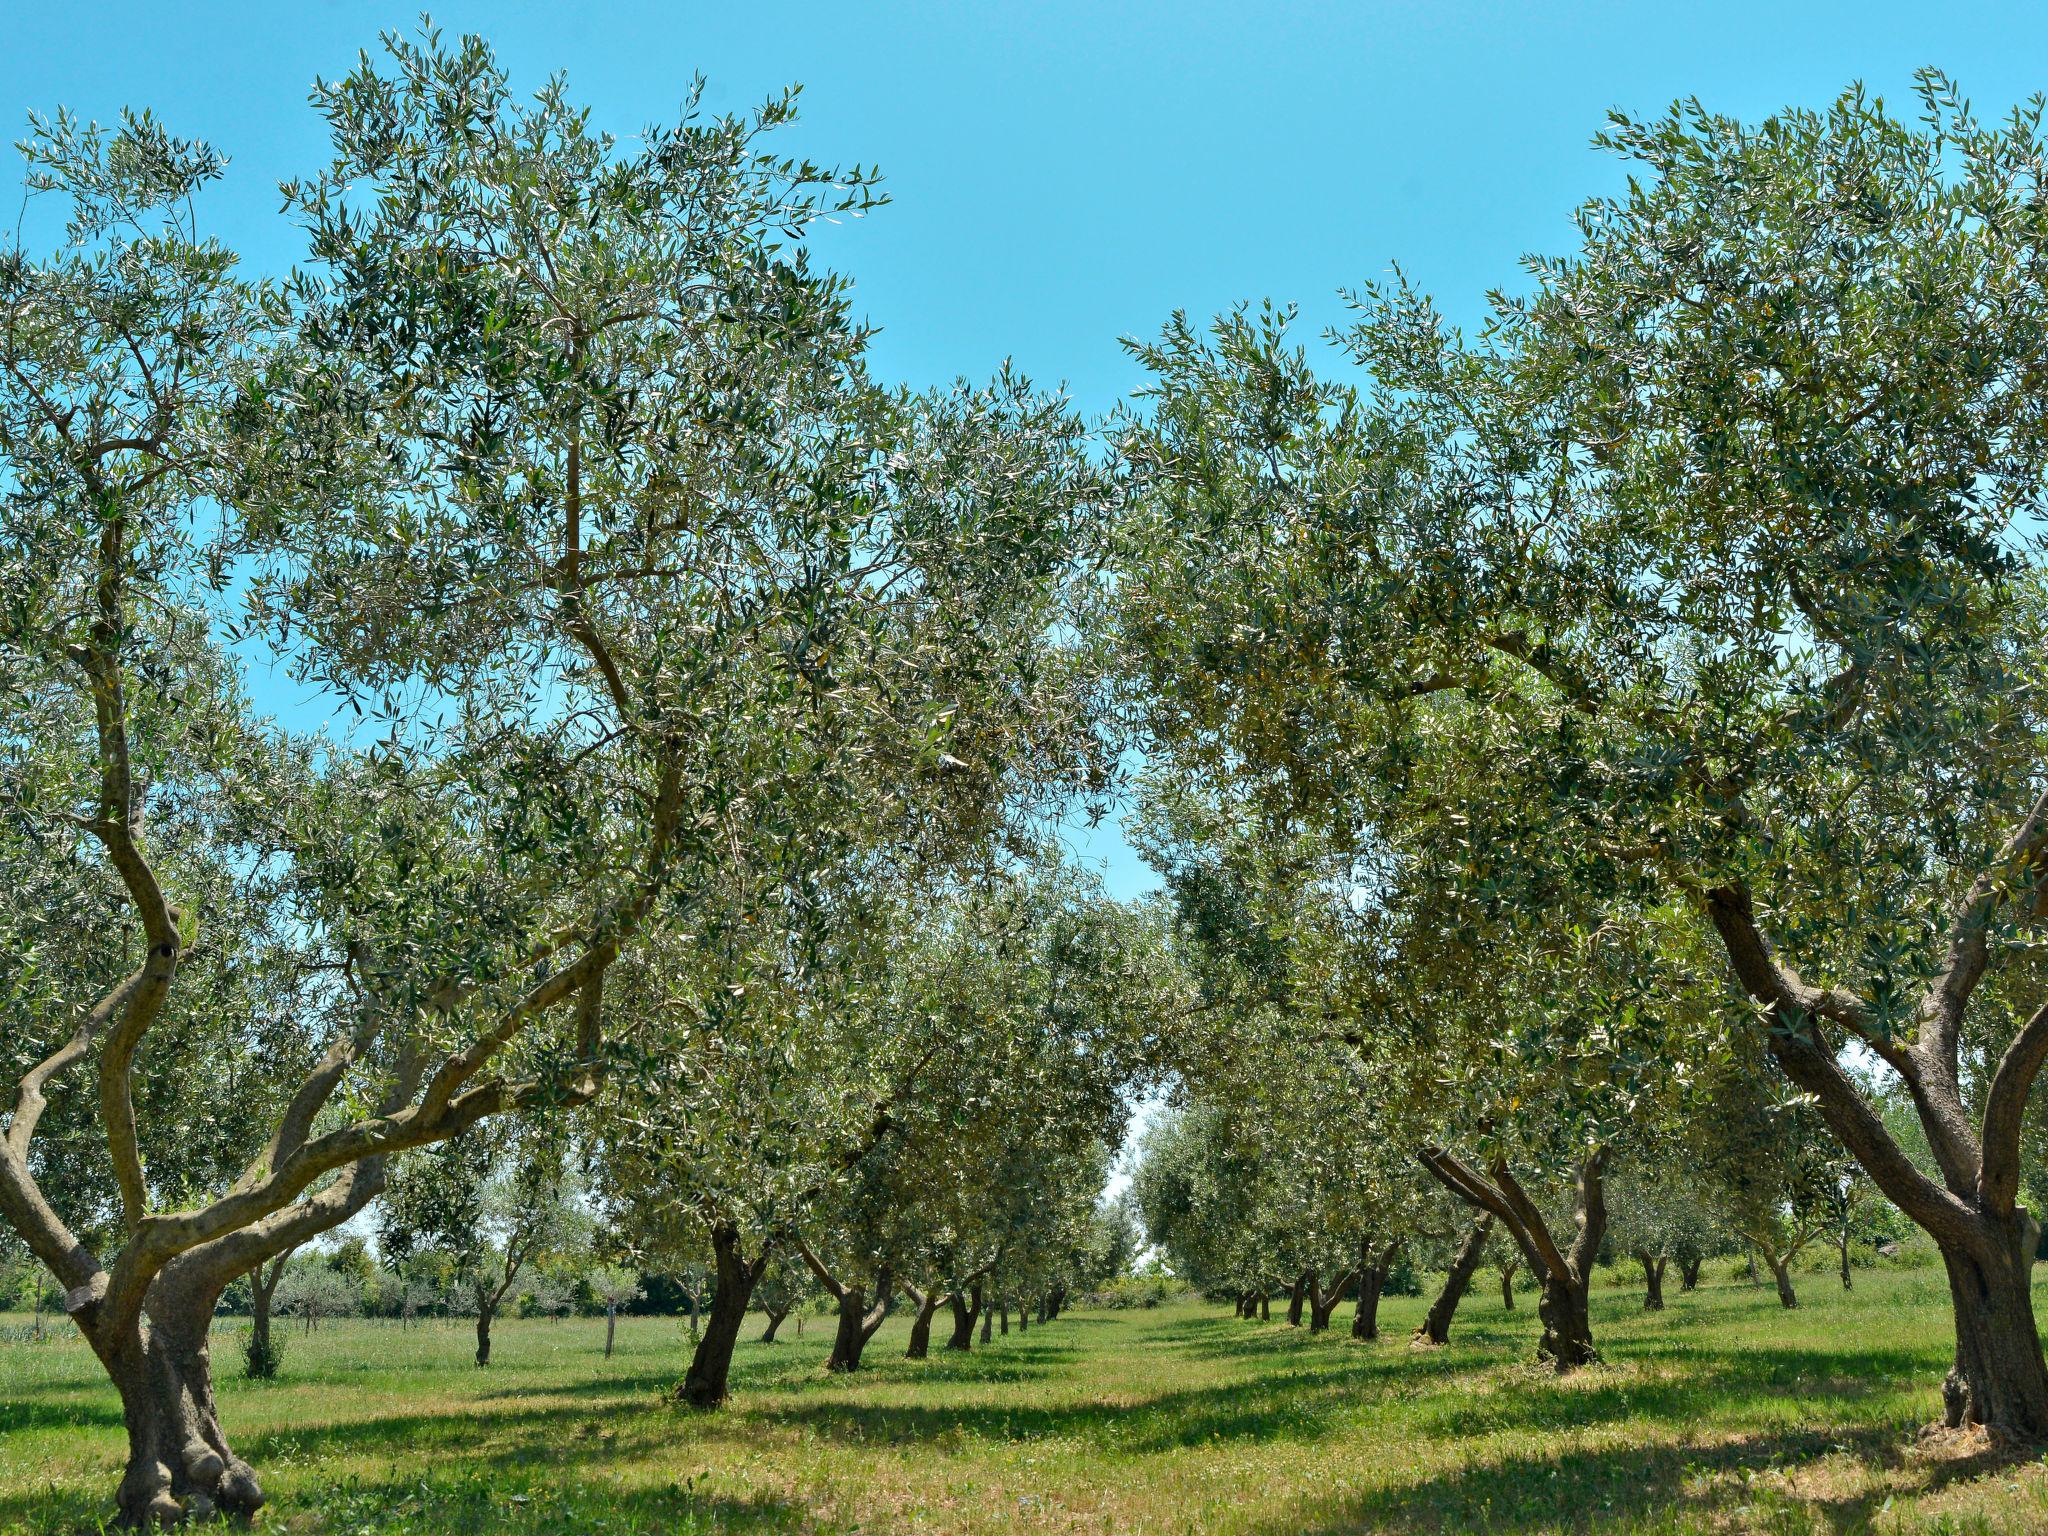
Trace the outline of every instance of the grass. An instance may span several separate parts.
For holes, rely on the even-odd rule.
[[[1648,1315],[1625,1289],[1598,1293],[1595,1326],[1609,1363],[1562,1381],[1530,1364],[1536,1324],[1529,1298],[1511,1315],[1489,1289],[1468,1298],[1449,1349],[1422,1353],[1406,1343],[1423,1303],[1391,1298],[1382,1309],[1389,1333],[1375,1345],[1231,1319],[1220,1306],[1190,1302],[1146,1312],[1078,1313],[964,1356],[902,1361],[904,1322],[892,1319],[870,1348],[871,1369],[849,1380],[822,1374],[830,1329],[814,1318],[803,1339],[741,1347],[727,1411],[692,1415],[664,1401],[686,1358],[679,1326],[666,1319],[622,1320],[618,1355],[602,1359],[602,1321],[502,1323],[488,1371],[470,1365],[467,1325],[350,1322],[291,1337],[282,1380],[257,1385],[232,1374],[240,1324],[225,1319],[216,1334],[224,1421],[270,1491],[267,1529],[346,1536],[440,1536],[450,1532],[651,1533],[1104,1531],[1269,1533],[1530,1531],[1967,1533],[2048,1530],[2048,1462],[1995,1456],[1971,1441],[1918,1442],[1950,1350],[1944,1285],[1934,1270],[1861,1275],[1853,1296],[1809,1275],[1802,1311],[1783,1313],[1769,1289],[1713,1284]],[[0,1534],[90,1531],[107,1515],[124,1445],[115,1399],[82,1345],[0,1343]]]

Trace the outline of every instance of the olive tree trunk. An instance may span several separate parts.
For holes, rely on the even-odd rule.
[[[741,1234],[735,1226],[721,1223],[711,1228],[715,1278],[708,1317],[684,1379],[677,1391],[678,1400],[696,1409],[714,1409],[722,1404],[728,1396],[731,1361],[755,1287],[766,1268],[770,1255],[766,1246],[750,1261],[743,1252]]]
[[[1447,1342],[1450,1327],[1456,1311],[1482,1259],[1493,1225],[1492,1214],[1483,1211],[1454,1257],[1443,1287],[1427,1312],[1424,1322],[1416,1331],[1415,1338],[1432,1346],[1442,1346]]]
[[[1582,1158],[1575,1176],[1573,1210],[1576,1231],[1568,1246],[1560,1246],[1538,1208],[1511,1172],[1504,1158],[1496,1156],[1482,1173],[1446,1149],[1425,1149],[1418,1155],[1424,1166],[1453,1192],[1475,1208],[1499,1218],[1508,1229],[1539,1284],[1538,1315],[1544,1327],[1537,1354],[1563,1373],[1597,1361],[1588,1312],[1592,1268],[1607,1228],[1604,1194],[1605,1148]]]
[[[901,1288],[916,1306],[905,1354],[906,1359],[921,1360],[928,1357],[930,1336],[933,1318],[941,1300],[936,1285],[922,1292],[906,1281]]]
[[[1385,1285],[1402,1245],[1399,1238],[1390,1239],[1375,1249],[1369,1236],[1360,1240],[1356,1301],[1350,1336],[1361,1341],[1373,1341],[1379,1336],[1378,1309]]]
[[[1637,1249],[1634,1255],[1643,1270],[1646,1286],[1644,1301],[1645,1310],[1664,1310],[1663,1283],[1667,1260],[1663,1255],[1653,1256],[1646,1250]]]

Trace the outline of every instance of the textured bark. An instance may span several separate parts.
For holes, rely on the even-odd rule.
[[[1785,1309],[1796,1309],[1799,1304],[1790,1274],[1789,1261],[1775,1255],[1767,1250],[1764,1256],[1773,1278],[1778,1298]]]
[[[1756,903],[1747,887],[1734,883],[1704,892],[1703,906],[1744,989],[1759,1005],[1767,1047],[1794,1084],[1813,1095],[1830,1129],[1895,1205],[1934,1239],[1949,1275],[1956,1333],[1956,1359],[1943,1388],[1944,1421],[1952,1427],[1981,1424],[1996,1437],[2036,1443],[2048,1439],[2048,1381],[2028,1288],[2038,1225],[2017,1202],[2025,1105],[2048,1056],[2048,1004],[2028,1016],[1983,1085],[1980,1116],[1963,1102],[1959,1049],[1970,1000],[1991,962],[1990,936],[2020,896],[2041,916],[2037,897],[2048,862],[2048,793],[2042,794],[1951,915],[1945,961],[1917,1000],[1911,1042],[1896,1039],[1864,1001],[1844,989],[1813,986],[1780,960],[1758,923]],[[1906,1151],[1838,1058],[1835,1031],[1858,1037],[1898,1075],[1909,1094],[1937,1171],[1926,1173]]]
[[[245,1518],[261,1507],[265,1497],[252,1469],[231,1451],[221,1427],[213,1393],[208,1333],[218,1289],[183,1290],[160,1282],[152,1288],[148,1317],[116,1339],[93,1342],[120,1395],[129,1438],[129,1458],[117,1495],[117,1514],[122,1525],[141,1526],[207,1518],[216,1513]]]
[[[933,1317],[941,1300],[936,1287],[921,1292],[914,1286],[906,1282],[903,1287],[905,1293],[916,1306],[905,1354],[906,1359],[922,1360],[928,1357],[930,1336]]]
[[[1581,1161],[1574,1185],[1575,1234],[1568,1247],[1560,1247],[1540,1212],[1501,1157],[1494,1158],[1484,1175],[1448,1151],[1425,1149],[1418,1154],[1424,1166],[1461,1200],[1503,1221],[1539,1283],[1538,1314],[1544,1326],[1537,1353],[1563,1373],[1599,1359],[1591,1338],[1588,1295],[1593,1265],[1605,1235],[1604,1149],[1597,1150]]]
[[[1702,1257],[1680,1258],[1680,1293],[1693,1291],[1697,1286],[1699,1274],[1704,1262]]]
[[[1008,1302],[1005,1298],[999,1305],[1000,1332],[1006,1338],[1010,1331],[1010,1307]]]
[[[1646,1286],[1644,1305],[1645,1310],[1660,1310],[1664,1309],[1663,1282],[1667,1261],[1664,1256],[1653,1256],[1645,1250],[1637,1250],[1634,1255],[1643,1270]]]
[[[1401,1244],[1398,1238],[1392,1239],[1375,1248],[1369,1236],[1360,1240],[1357,1273],[1356,1302],[1350,1334],[1356,1340],[1370,1341],[1378,1338],[1378,1309],[1386,1281],[1399,1254]]]
[[[1257,1299],[1258,1313],[1260,1321],[1270,1321],[1270,1294],[1261,1291]]]
[[[1483,1213],[1454,1257],[1444,1286],[1426,1314],[1424,1322],[1416,1331],[1416,1339],[1437,1346],[1445,1345],[1454,1315],[1481,1261],[1493,1224],[1492,1213]]]
[[[1357,1274],[1356,1270],[1344,1272],[1326,1291],[1319,1283],[1319,1278],[1312,1274],[1309,1298],[1310,1333],[1321,1332],[1328,1328],[1332,1313],[1350,1287]]]
[[[974,1342],[974,1333],[981,1305],[981,1286],[977,1281],[966,1296],[955,1290],[947,1298],[952,1318],[952,1332],[944,1348],[951,1352],[970,1352]]]
[[[475,1323],[476,1348],[474,1357],[477,1367],[487,1367],[490,1361],[492,1344],[491,1335],[494,1303],[480,1306]]]
[[[881,1272],[876,1285],[876,1300],[871,1306],[868,1302],[866,1286],[857,1284],[845,1287],[839,1299],[838,1323],[833,1348],[826,1367],[832,1372],[850,1372],[859,1370],[866,1345],[893,1307],[893,1287],[886,1269]]]
[[[981,1343],[986,1344],[991,1342],[993,1335],[994,1311],[993,1307],[983,1306],[981,1310],[980,1339]]]
[[[1848,1291],[1853,1289],[1850,1258],[1850,1237],[1846,1225],[1839,1233],[1837,1239],[1840,1278],[1843,1290]]]
[[[1500,1280],[1503,1310],[1514,1311],[1516,1306],[1514,1283],[1514,1277],[1520,1261],[1511,1258],[1504,1261],[1500,1267]]]
[[[1957,1339],[1954,1363],[1943,1385],[1944,1421],[1950,1428],[1981,1425],[1998,1437],[2032,1443],[2048,1438],[2048,1380],[2032,1305],[2031,1282],[2035,1228],[2030,1220],[2018,1224],[2002,1262],[1986,1262],[1970,1253],[1942,1250],[1954,1307]]]
[[[767,1314],[767,1322],[759,1342],[768,1343],[777,1342],[777,1335],[779,1328],[792,1309],[786,1306],[778,1309],[770,1309]]]
[[[1297,1328],[1301,1326],[1305,1300],[1314,1278],[1314,1270],[1303,1270],[1296,1278],[1291,1286],[1285,1321],[1288,1326]]]
[[[617,1303],[608,1301],[606,1308],[607,1323],[604,1356],[608,1359],[612,1357],[614,1348],[617,1314]]]
[[[740,1232],[732,1226],[720,1224],[712,1228],[715,1281],[707,1321],[677,1395],[684,1404],[707,1410],[721,1405],[728,1395],[731,1360],[755,1288],[770,1258],[766,1248],[750,1261],[742,1251]]]

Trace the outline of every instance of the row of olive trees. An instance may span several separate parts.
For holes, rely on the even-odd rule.
[[[1151,383],[1116,435],[1128,504],[1118,545],[1115,636],[1150,757],[1141,819],[1202,975],[1203,1025],[1179,1049],[1197,1070],[1284,1033],[1443,1188],[1511,1239],[1537,1286],[1543,1353],[1564,1370],[1595,1358],[1585,1293],[1609,1220],[1606,1180],[1639,1156],[1645,1177],[1704,1164],[1728,1193],[1728,1217],[1782,1266],[1812,1118],[1942,1256],[1957,1330],[1944,1419],[2032,1441],[2048,1436],[2048,1382],[2030,1294],[2040,1226],[2019,1198],[2042,1164],[2022,1149],[2048,1035],[2040,926],[2048,914],[2048,723],[2040,704],[2048,433],[2048,144],[2033,110],[1987,125],[1932,74],[1910,120],[1861,94],[1749,126],[1688,105],[1646,122],[1617,116],[1601,142],[1629,162],[1628,189],[1580,209],[1576,251],[1530,262],[1524,290],[1495,294],[1485,327],[1467,337],[1402,280],[1363,290],[1328,375],[1288,338],[1286,313],[1235,311],[1205,330],[1178,318],[1138,355]],[[1649,1149],[1630,1145],[1645,1125],[1673,1128]]]
[[[792,115],[788,97],[741,118],[699,112],[626,143],[598,134],[558,81],[523,101],[479,39],[387,42],[312,96],[333,155],[283,190],[307,263],[287,276],[251,276],[198,223],[222,156],[137,113],[109,128],[38,118],[25,143],[33,205],[0,257],[0,803],[0,975],[13,1094],[0,1144],[0,1215],[63,1289],[65,1308],[119,1390],[130,1443],[117,1511],[130,1524],[258,1508],[261,1483],[228,1441],[211,1388],[207,1333],[226,1287],[366,1210],[400,1158],[516,1115],[621,1114],[665,1085],[715,1081],[723,1055],[706,1010],[643,1004],[664,994],[801,996],[813,1017],[836,983],[837,928],[887,895],[1011,857],[1042,810],[1107,789],[1117,761],[1082,638],[1111,499],[1084,428],[1064,402],[1013,376],[914,395],[873,380],[843,281],[809,262],[802,235],[819,218],[873,207],[872,177],[774,155],[763,140]],[[272,658],[333,720],[315,731],[256,710],[241,682],[249,658]],[[876,1116],[917,1076],[881,1067],[841,1096]],[[841,1159],[857,1155],[827,1122],[818,1136]]]

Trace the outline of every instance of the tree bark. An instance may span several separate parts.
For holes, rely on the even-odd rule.
[[[1359,1272],[1346,1271],[1326,1290],[1321,1287],[1317,1278],[1312,1277],[1309,1299],[1310,1333],[1318,1333],[1327,1330],[1333,1312]]]
[[[677,1395],[686,1405],[701,1409],[715,1409],[727,1399],[732,1358],[756,1284],[765,1271],[769,1256],[766,1246],[751,1262],[743,1254],[739,1229],[728,1224],[716,1224],[711,1233],[716,1277],[707,1321]]]
[[[1797,1309],[1798,1301],[1790,1275],[1790,1256],[1782,1256],[1769,1249],[1762,1249],[1763,1256],[1772,1276],[1777,1294],[1782,1306],[1787,1309]]]
[[[491,1355],[491,1329],[493,1318],[494,1304],[480,1299],[475,1328],[476,1343],[475,1362],[478,1367],[488,1367]]]
[[[617,1302],[608,1300],[606,1306],[607,1326],[605,1342],[604,1356],[607,1360],[612,1357],[614,1348],[617,1313]]]
[[[1313,1279],[1313,1270],[1303,1270],[1292,1283],[1286,1314],[1286,1325],[1298,1329],[1301,1325],[1305,1298]]]
[[[1000,1302],[999,1307],[1000,1332],[1002,1336],[1007,1337],[1010,1331],[1010,1308],[1007,1297]]]
[[[1482,1213],[1453,1259],[1444,1285],[1414,1337],[1436,1347],[1447,1343],[1450,1326],[1460,1301],[1480,1263],[1493,1225],[1492,1213]]]
[[[1510,1258],[1500,1265],[1500,1282],[1504,1310],[1513,1311],[1516,1306],[1514,1284],[1514,1277],[1520,1261]]]
[[[1680,1293],[1693,1291],[1697,1286],[1699,1274],[1704,1261],[1702,1257],[1680,1258]]]
[[[878,1277],[875,1304],[869,1306],[866,1285],[858,1284],[843,1287],[839,1298],[839,1312],[833,1348],[826,1368],[834,1372],[852,1372],[860,1368],[865,1347],[893,1306],[893,1284],[885,1268]]]
[[[220,1424],[213,1391],[208,1334],[218,1290],[186,1292],[160,1279],[152,1288],[147,1317],[116,1340],[92,1342],[120,1394],[129,1440],[129,1459],[116,1497],[121,1524],[137,1527],[206,1518],[216,1513],[245,1518],[261,1507],[265,1499],[253,1470],[230,1450]]]
[[[993,1337],[994,1311],[993,1307],[987,1306],[981,1306],[980,1342],[985,1345],[991,1342]]]
[[[1259,1319],[1263,1321],[1270,1321],[1270,1293],[1260,1292],[1257,1300]]]
[[[1850,1258],[1850,1236],[1846,1223],[1839,1232],[1837,1243],[1842,1287],[1846,1292],[1853,1289]]]
[[[1574,1184],[1574,1217],[1577,1229],[1567,1249],[1559,1247],[1541,1213],[1500,1156],[1493,1159],[1484,1175],[1448,1151],[1425,1149],[1418,1154],[1427,1170],[1467,1203],[1503,1221],[1539,1282],[1538,1313],[1544,1327],[1537,1354],[1563,1373],[1598,1360],[1590,1332],[1588,1295],[1593,1265],[1605,1235],[1604,1170],[1606,1151],[1598,1148],[1581,1161]]]
[[[965,1297],[958,1291],[951,1292],[948,1299],[953,1321],[953,1332],[945,1347],[950,1352],[969,1352],[973,1348],[975,1327],[982,1308],[982,1282],[976,1280]]]
[[[1667,1260],[1662,1256],[1653,1257],[1648,1251],[1638,1249],[1634,1256],[1642,1267],[1646,1284],[1644,1310],[1663,1310],[1664,1304],[1662,1286]]]
[[[777,1334],[780,1326],[791,1310],[787,1305],[777,1309],[770,1309],[767,1314],[767,1323],[759,1342],[768,1343],[777,1342]]]
[[[2048,1380],[2032,1305],[2033,1223],[2024,1221],[2003,1263],[1988,1263],[1971,1254],[1942,1248],[1955,1314],[1957,1340],[1954,1364],[1943,1385],[1944,1421],[1951,1428],[1978,1424],[2000,1437],[2032,1442],[2048,1437]]]
[[[934,1315],[941,1299],[935,1286],[922,1292],[906,1282],[902,1288],[916,1305],[905,1355],[906,1359],[921,1360],[928,1357],[930,1332]]]
[[[277,1358],[272,1343],[271,1329],[273,1296],[290,1256],[288,1252],[269,1264],[258,1265],[249,1275],[251,1291],[251,1338],[247,1363],[248,1374],[253,1377],[274,1378],[277,1372]]]
[[[1350,1335],[1356,1340],[1373,1341],[1379,1336],[1377,1314],[1386,1281],[1400,1250],[1400,1239],[1390,1240],[1375,1251],[1369,1237],[1360,1240],[1356,1303]]]

